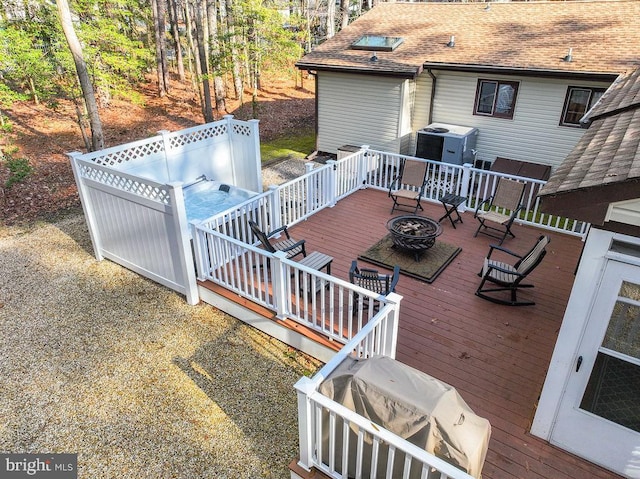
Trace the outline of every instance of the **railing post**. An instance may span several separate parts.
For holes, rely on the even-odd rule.
[[[467,203],[469,199],[470,190],[471,174],[471,169],[473,165],[469,163],[465,163],[462,167],[462,175],[459,195],[468,199],[458,207],[460,212],[464,212],[466,209]]]
[[[196,266],[196,278],[200,280],[206,280],[210,275],[209,268],[205,267],[205,264],[211,264],[211,261],[205,261],[205,260],[209,254],[208,248],[205,247],[206,243],[206,237],[202,231],[198,229],[195,223],[191,223],[189,226],[193,240],[193,248]]]
[[[310,471],[313,464],[313,424],[312,403],[309,395],[315,391],[315,385],[310,378],[303,376],[294,386],[297,391],[298,405],[298,420],[299,442],[299,460],[298,465],[307,471]]]
[[[305,176],[304,182],[306,198],[304,211],[304,215],[306,216],[312,213],[316,209],[318,201],[318,194],[317,190],[319,187],[317,181],[311,181],[312,176]],[[313,171],[315,165],[311,162],[307,162],[305,165],[305,175]]]
[[[328,175],[329,179],[328,183],[328,204],[330,207],[334,207],[336,203],[337,193],[337,162],[334,160],[328,160],[327,163],[330,167],[328,170]]]
[[[234,115],[226,114],[220,121],[226,122],[226,137],[228,145],[228,154],[227,158],[228,164],[225,166],[230,169],[231,173],[232,183],[237,186],[243,186],[238,180],[236,176],[235,163],[236,159],[235,155],[236,147],[236,139],[233,133],[233,123]]]
[[[262,178],[262,174],[259,129],[259,120],[255,119],[248,120],[248,121],[251,132],[251,153],[250,157],[254,158],[251,164],[255,165],[256,170],[255,172],[258,184],[253,187],[253,191],[263,192]]]
[[[358,183],[360,186],[360,188],[364,188],[366,183],[367,175],[369,168],[369,163],[370,159],[368,151],[370,147],[369,145],[362,145],[359,153],[358,172]]]
[[[174,231],[176,231],[176,238],[179,255],[179,263],[175,266],[180,269],[187,302],[191,305],[199,304],[199,297],[195,269],[191,247],[191,243],[187,233],[188,227],[184,202],[182,183],[176,182],[167,184],[168,188],[172,210],[172,216],[174,223]]]
[[[270,192],[268,199],[268,205],[267,205],[269,217],[269,229],[272,230],[279,228],[284,224],[288,224],[285,217],[285,213],[282,209],[278,185],[270,185],[268,188]]]
[[[396,293],[391,293],[385,297],[387,304],[393,306],[393,312],[389,315],[387,320],[388,322],[385,332],[384,349],[385,347],[383,354],[395,360],[396,355],[398,331],[400,308],[400,304],[403,298],[404,297]]]
[[[289,292],[287,291],[291,283],[288,279],[287,274],[288,269],[282,260],[286,258],[286,253],[279,251],[273,253],[273,256],[270,261],[270,265],[272,281],[272,290],[276,311],[276,316],[280,319],[284,319],[288,316],[287,299]]]

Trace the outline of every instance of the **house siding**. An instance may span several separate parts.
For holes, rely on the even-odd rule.
[[[409,117],[410,107],[406,105],[411,98],[411,88],[407,86],[408,80],[363,75],[326,72],[318,72],[317,83],[318,113],[318,129],[317,150],[333,154],[343,145],[369,145],[373,148],[396,153],[401,153],[402,136],[411,134]]]
[[[413,106],[413,121],[412,126],[414,132],[423,128],[429,124],[430,113],[431,109],[431,101],[432,79],[428,73],[424,73],[419,76],[415,82],[415,102]],[[415,154],[415,141],[411,153],[411,154]]]
[[[431,122],[477,127],[479,134],[476,147],[479,160],[493,161],[498,157],[556,166],[563,161],[584,133],[584,129],[559,125],[568,86],[580,86],[605,89],[609,83],[514,76],[435,71],[436,89]],[[334,153],[343,145],[369,145],[373,148],[396,153],[415,154],[415,132],[429,124],[432,80],[428,72],[421,74],[415,81],[369,75],[326,72],[318,72],[318,151]],[[500,79],[520,82],[513,120],[473,115],[477,82],[479,78]]]
[[[433,122],[477,127],[479,131],[477,145],[478,159],[493,161],[497,156],[555,166],[559,165],[569,153],[585,132],[581,128],[559,126],[568,85],[577,86],[607,88],[608,83],[483,74],[482,75],[440,71],[435,73],[437,80],[436,95],[433,107]],[[513,120],[473,115],[477,82],[479,78],[500,79],[519,82],[519,86]],[[416,97],[421,103],[415,105],[417,111],[423,108],[428,111],[428,103],[425,99],[430,92],[430,79],[426,73],[417,80],[418,90]],[[416,113],[416,118],[420,118],[420,113]],[[429,81],[424,80],[425,75]]]
[[[402,154],[410,154],[413,144],[413,116],[415,100],[416,84],[414,81],[405,80],[403,84],[403,91],[401,103],[402,111],[399,126],[400,148],[399,152]]]

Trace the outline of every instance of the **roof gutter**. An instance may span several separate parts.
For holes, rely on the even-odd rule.
[[[498,73],[508,75],[522,75],[538,77],[557,78],[574,79],[578,78],[586,80],[603,81],[613,82],[619,76],[619,72],[600,72],[570,71],[539,69],[521,68],[484,65],[440,63],[424,63],[424,68],[430,70],[441,70],[482,73]]]
[[[386,70],[364,66],[345,66],[298,62],[294,65],[302,70],[326,71],[330,72],[375,75],[409,79],[415,80],[425,68],[429,73],[435,70],[457,71],[463,72],[527,76],[531,77],[573,79],[612,82],[618,78],[620,72],[604,72],[570,71],[506,67],[487,65],[440,63],[427,62],[420,66],[402,71],[398,70]]]
[[[407,79],[416,79],[423,70],[422,66],[416,68],[412,70],[396,71],[359,67],[337,66],[332,66],[297,62],[295,65],[298,69],[312,71],[323,71],[341,73],[361,74],[383,76]]]

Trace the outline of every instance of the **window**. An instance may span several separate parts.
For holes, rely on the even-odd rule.
[[[605,90],[598,88],[568,87],[560,125],[569,126],[580,126],[580,120],[586,113],[601,97]]]
[[[391,37],[372,35],[364,35],[356,41],[352,43],[350,47],[351,49],[375,51],[394,51],[403,41],[403,37]]]
[[[518,87],[518,83],[509,81],[479,80],[477,90],[474,114],[510,119],[513,118]]]

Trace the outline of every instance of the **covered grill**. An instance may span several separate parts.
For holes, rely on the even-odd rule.
[[[491,431],[489,422],[473,412],[453,387],[413,368],[387,357],[380,356],[363,360],[347,359],[327,377],[320,387],[321,393],[362,416],[470,474],[479,478],[485,458]],[[355,437],[353,430],[349,442],[350,447],[349,476],[354,476]],[[386,445],[380,449],[378,470],[385,470],[387,457]],[[339,434],[336,438],[336,463],[341,464],[342,440]],[[371,437],[365,437],[364,459],[371,460]],[[394,477],[401,477],[403,460],[396,455]],[[324,427],[326,444],[322,451],[328,451],[328,428]],[[418,469],[413,466],[410,477],[420,477]],[[369,469],[370,464],[365,464],[365,470]]]

